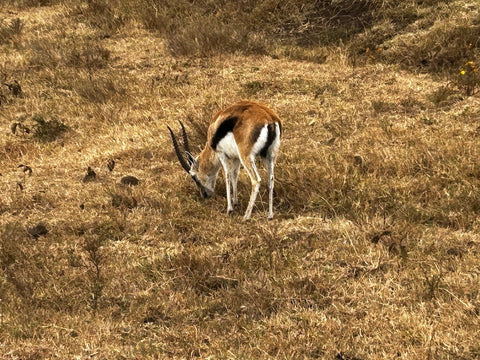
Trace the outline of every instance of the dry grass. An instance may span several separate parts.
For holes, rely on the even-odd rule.
[[[92,1],[67,5],[56,1],[9,3],[0,6],[4,26],[20,19],[23,28],[0,43],[0,74],[4,83],[21,85],[21,94],[2,84],[0,95],[0,276],[0,358],[11,359],[91,358],[96,359],[180,359],[187,358],[250,359],[476,359],[480,358],[480,296],[478,288],[480,245],[479,97],[467,95],[446,77],[407,70],[400,66],[366,58],[352,65],[352,47],[290,48],[286,44],[272,56],[223,53],[212,57],[172,56],[171,43],[146,30],[138,18],[121,10],[126,3]],[[219,179],[216,197],[201,202],[193,183],[185,176],[172,151],[166,126],[182,119],[192,134],[192,150],[203,146],[205,125],[214,111],[242,97],[268,103],[284,120],[284,137],[276,173],[275,220],[266,223],[267,193],[263,187],[251,222],[241,221],[250,188],[243,172],[239,182],[240,208],[233,216],[227,217],[223,180]],[[129,174],[141,180],[137,186],[122,185],[120,179]],[[303,61],[292,60],[295,49],[300,49]],[[415,9],[436,1],[415,2]],[[89,166],[97,175],[85,178]]]

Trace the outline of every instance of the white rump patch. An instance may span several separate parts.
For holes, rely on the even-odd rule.
[[[268,129],[266,124],[261,130],[257,140],[256,141],[253,145],[252,150],[252,156],[255,156],[262,150],[266,143],[268,139]]]
[[[270,152],[271,156],[275,157],[277,153],[280,146],[280,127],[279,123],[275,123],[275,129],[276,135],[274,140],[271,146],[270,147],[269,154]]]

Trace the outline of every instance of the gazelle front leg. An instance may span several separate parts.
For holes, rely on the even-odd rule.
[[[230,181],[232,186],[233,194],[233,204],[234,208],[237,204],[238,206],[237,186],[238,177],[240,166],[240,160],[238,159],[232,159],[231,162],[231,169],[230,173],[231,177]]]
[[[226,186],[227,204],[227,212],[229,215],[232,211],[233,213],[233,208],[231,198],[230,184],[232,176],[232,172],[231,165],[229,160],[226,156],[222,154],[219,158],[224,170],[224,174]],[[235,192],[236,190],[236,183],[235,185]]]

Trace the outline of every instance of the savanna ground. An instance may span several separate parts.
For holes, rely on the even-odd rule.
[[[480,101],[477,94],[480,22],[479,4],[475,1],[315,1],[293,2],[131,1],[95,0],[85,1],[4,1],[0,6],[0,355],[3,359],[160,359],[201,358],[224,359],[480,359]],[[276,169],[275,220],[266,222],[267,196],[264,184],[250,223],[241,221],[251,187],[243,172],[239,184],[240,205],[233,216],[227,216],[224,183],[220,175],[216,196],[204,202],[173,153],[166,124],[179,129],[178,120],[185,122],[195,151],[203,146],[206,126],[213,112],[239,99],[259,100],[274,109],[283,120],[284,135]],[[122,176],[138,177],[138,186],[121,184]]]

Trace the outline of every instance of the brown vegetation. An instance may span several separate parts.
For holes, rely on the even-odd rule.
[[[479,62],[479,9],[474,1],[289,1],[226,1],[6,0],[0,6],[0,164],[0,355],[4,359],[129,359],[133,358],[298,359],[476,359],[480,357],[480,296],[479,292],[480,242],[480,134],[477,66]],[[201,202],[194,185],[178,164],[165,126],[183,120],[192,136],[192,149],[200,150],[211,114],[242,97],[266,103],[281,116],[285,129],[276,169],[275,220],[266,223],[267,192],[263,185],[251,222],[241,221],[251,187],[243,172],[239,181],[239,210],[227,217],[222,179],[218,180],[216,196]]]

